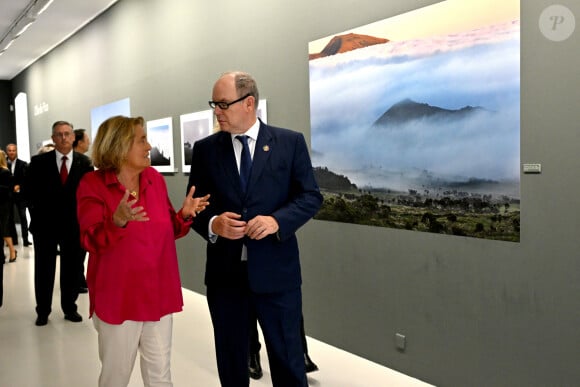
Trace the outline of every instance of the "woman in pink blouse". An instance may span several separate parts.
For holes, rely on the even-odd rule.
[[[170,361],[172,328],[172,314],[182,310],[183,302],[178,266],[175,239],[186,235],[196,214],[207,206],[209,195],[195,199],[193,186],[177,214],[170,201],[163,176],[150,166],[149,152],[151,147],[147,140],[143,118],[115,116],[101,124],[93,144],[92,160],[97,170],[84,176],[77,191],[78,211],[82,245],[89,253],[87,276],[91,315],[98,333],[99,355],[102,366],[98,386],[128,386],[138,350],[141,355],[141,372],[145,386],[156,384],[171,385]]]

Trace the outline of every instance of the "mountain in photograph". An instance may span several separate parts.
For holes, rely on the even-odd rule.
[[[358,189],[356,185],[349,180],[347,176],[337,174],[330,170],[326,167],[314,167],[314,174],[317,182],[322,189],[348,192],[346,191],[357,191]]]
[[[321,52],[319,53],[309,55],[309,60],[335,55],[335,54],[347,52],[379,44],[383,44],[390,41],[387,39],[365,35],[352,33],[342,35],[334,36]]]
[[[154,166],[164,166],[171,165],[171,160],[165,156],[161,150],[157,147],[153,147],[150,152],[151,164]]]
[[[478,112],[486,111],[483,107],[478,107],[466,106],[460,109],[452,110],[430,105],[426,103],[419,103],[409,99],[405,99],[393,105],[379,118],[372,125],[373,128],[384,128],[394,125],[398,125],[410,122],[414,120],[428,118],[436,119],[457,120],[466,118]]]

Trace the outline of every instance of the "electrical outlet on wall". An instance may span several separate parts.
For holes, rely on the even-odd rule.
[[[541,173],[541,164],[539,163],[524,163],[523,166],[523,172],[527,174],[532,173]]]

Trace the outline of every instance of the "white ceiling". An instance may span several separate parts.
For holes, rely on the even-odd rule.
[[[24,33],[17,38],[14,42],[0,57],[0,80],[10,80],[38,59],[69,37],[119,0],[54,0],[49,6]],[[37,0],[0,0],[0,41],[8,32],[10,27],[29,6],[37,2]]]

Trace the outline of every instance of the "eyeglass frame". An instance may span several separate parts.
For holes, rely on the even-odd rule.
[[[59,138],[65,138],[73,136],[75,134],[72,132],[55,132],[51,135],[54,137]]]
[[[253,94],[249,93],[244,96],[231,102],[226,102],[220,101],[222,102],[212,101],[208,101],[209,106],[210,106],[214,111],[216,107],[218,107],[222,110],[226,110],[232,105],[236,103],[240,102],[249,97]]]

